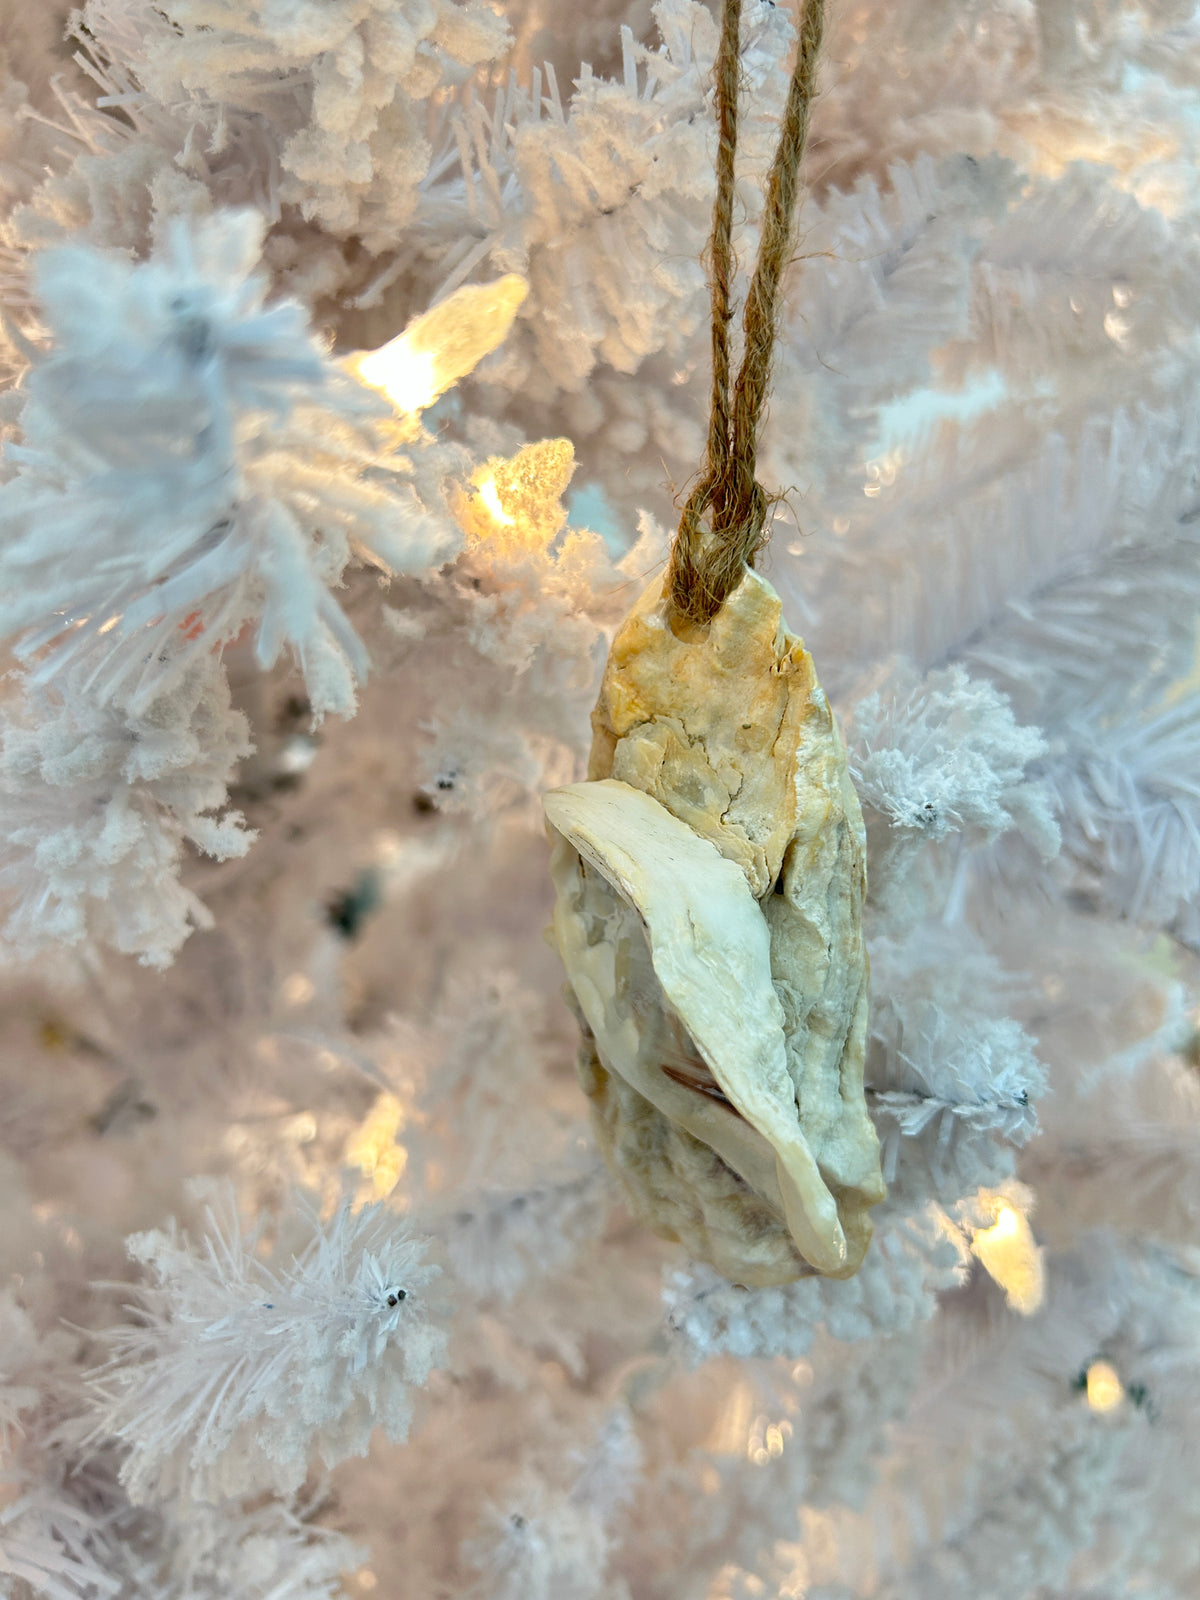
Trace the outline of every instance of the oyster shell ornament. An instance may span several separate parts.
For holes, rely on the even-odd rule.
[[[709,623],[689,622],[672,606],[668,583],[656,582],[642,595],[612,644],[596,710],[588,781],[553,790],[543,798],[553,845],[554,929],[584,1036],[578,1066],[600,1143],[634,1213],[647,1225],[748,1287],[780,1284],[812,1272],[843,1278],[858,1270],[871,1236],[869,1209],[884,1197],[879,1145],[862,1093],[868,998],[868,964],[861,931],[866,835],[840,737],[808,653],[782,622],[780,598],[749,568]]]
[[[543,804],[554,843],[555,931],[583,1032],[579,1069],[602,1148],[636,1215],[736,1282],[755,1287],[784,1283],[811,1272],[846,1278],[858,1270],[871,1237],[869,1208],[884,1198],[879,1146],[863,1094],[869,975],[860,922],[865,888],[865,831],[836,725],[806,649],[783,625],[779,597],[753,569],[771,499],[755,478],[757,436],[769,383],[781,274],[791,256],[794,209],[823,30],[824,0],[805,0],[777,150],[766,180],[758,255],[744,304],[741,366],[732,384],[730,325],[741,0],[724,0],[715,78],[719,130],[710,261],[713,390],[705,465],[683,508],[666,579],[645,591],[613,640],[595,712],[589,780],[547,793]]]

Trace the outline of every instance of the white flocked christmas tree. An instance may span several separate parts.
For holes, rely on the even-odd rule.
[[[1193,0],[831,0],[757,474],[778,499],[759,566],[812,655],[839,722],[867,826],[871,1003],[865,1086],[888,1190],[860,1271],[757,1289],[734,1284],[636,1221],[601,1157],[574,1067],[579,1038],[553,941],[543,792],[583,779],[605,650],[633,601],[667,566],[671,534],[705,455],[719,5],[686,0],[348,0],[6,0],[0,15],[0,641],[0,1594],[18,1600],[1191,1600],[1200,1592],[1200,166],[1200,10]],[[804,0],[743,0],[735,235],[745,293]]]

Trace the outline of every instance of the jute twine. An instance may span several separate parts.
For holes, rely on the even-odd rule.
[[[730,389],[731,280],[736,268],[731,241],[739,86],[739,41],[741,0],[723,0],[722,30],[715,70],[718,115],[717,192],[707,254],[711,294],[713,377],[710,422],[704,470],[684,507],[671,555],[670,588],[675,609],[694,622],[709,622],[738,583],[763,543],[766,515],[772,500],[755,478],[758,431],[767,393],[775,341],[779,284],[792,252],[793,222],[824,22],[825,0],[807,0],[778,144],[766,184],[763,223],[757,259],[742,317],[743,357],[736,380]]]

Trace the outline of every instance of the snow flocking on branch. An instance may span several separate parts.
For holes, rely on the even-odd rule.
[[[634,1495],[641,1475],[642,1452],[627,1409],[619,1405],[606,1416],[590,1448],[576,1456],[578,1471],[573,1482],[550,1484],[522,1474],[510,1485],[505,1503],[488,1508],[481,1531],[464,1543],[463,1556],[480,1573],[480,1583],[471,1591],[482,1600],[599,1600],[626,1592],[606,1569],[612,1541],[609,1525]]]
[[[0,633],[14,635],[38,682],[54,681],[69,664],[86,668],[81,688],[142,711],[194,662],[256,622],[258,659],[269,667],[286,646],[300,662],[315,713],[352,711],[355,680],[366,672],[366,652],[331,594],[351,558],[370,560],[387,571],[419,571],[454,542],[446,524],[425,510],[404,475],[408,462],[388,452],[372,426],[385,420],[381,403],[318,350],[298,304],[265,305],[266,283],[255,271],[264,223],[248,210],[176,227],[168,250],[139,265],[84,247],[62,247],[39,260],[34,282],[55,343],[27,377],[22,443],[9,449],[10,480],[0,489]]]
[[[873,1103],[895,1119],[901,1131],[912,1137],[947,1115],[957,1116],[976,1129],[1000,1132],[1011,1141],[1024,1143],[1034,1127],[1029,1098],[1031,1082],[1038,1086],[1045,1078],[1031,1052],[1028,1038],[1012,1019],[1002,1018],[967,1029],[955,1030],[932,1002],[912,1021],[915,1039],[907,1040],[908,1050],[903,1053],[903,1062],[917,1082],[915,1089],[877,1089]],[[944,1141],[947,1129],[943,1126],[939,1144]],[[986,1084],[987,1098],[981,1091]]]
[[[1058,846],[1057,832],[1044,793],[1026,781],[1025,767],[1046,750],[1038,730],[1018,727],[1006,700],[987,682],[972,682],[960,666],[930,674],[922,684],[897,683],[889,693],[875,692],[854,707],[855,755],[854,773],[862,799],[897,829],[938,841],[957,830],[986,841],[1015,826],[1027,833],[1050,856]]]
[[[864,1264],[854,1277],[840,1281],[812,1275],[778,1288],[752,1289],[729,1283],[704,1264],[693,1264],[670,1275],[663,1286],[667,1323],[674,1346],[689,1364],[697,1365],[715,1355],[803,1357],[822,1326],[836,1339],[855,1340],[904,1332],[933,1315],[938,1293],[963,1281],[969,1255],[962,1235],[946,1215],[932,1204],[922,1214],[890,1220],[878,1229]]]
[[[652,10],[662,43],[653,49],[621,29],[621,76],[607,80],[585,65],[566,104],[552,69],[535,70],[530,91],[511,83],[490,109],[477,99],[449,115],[446,143],[426,180],[414,237],[434,231],[452,269],[440,289],[458,283],[483,260],[529,277],[532,295],[518,335],[492,366],[494,380],[549,401],[559,392],[581,392],[599,364],[630,374],[659,349],[680,355],[703,324],[706,306],[700,254],[708,228],[713,154],[712,126],[707,111],[718,33],[708,9],[694,0],[658,0]],[[746,6],[741,52],[743,76],[752,87],[739,133],[739,161],[754,174],[766,168],[786,87],[785,64],[795,30],[785,9],[762,1]],[[741,198],[750,213],[760,204],[756,183],[747,183]]]
[[[170,689],[140,714],[98,704],[77,690],[78,667],[47,687],[29,687],[0,725],[0,797],[4,818],[0,839],[0,886],[7,908],[0,946],[8,959],[24,959],[47,947],[103,943],[154,966],[166,966],[193,927],[211,925],[211,915],[193,892],[178,881],[180,860],[187,842],[220,859],[243,855],[254,839],[237,812],[222,812],[235,763],[250,750],[246,717],[231,707],[228,686],[218,661],[209,656],[192,661]]]
[[[494,1507],[481,1535],[464,1543],[464,1558],[480,1572],[480,1582],[470,1591],[471,1600],[601,1600],[608,1543],[603,1524],[584,1506],[575,1503],[570,1496],[532,1480],[515,1486],[511,1507]]]
[[[431,154],[423,136],[423,103],[441,87],[462,81],[476,65],[502,54],[510,39],[506,22],[478,0],[356,0],[335,7],[308,0],[283,6],[267,0],[167,0],[87,0],[75,26],[101,83],[115,92],[131,117],[149,116],[158,139],[175,143],[168,155],[212,185],[220,202],[258,200],[276,221],[283,206],[293,207],[334,237],[357,235],[369,252],[388,247],[409,220]]]
[[[17,1302],[10,1289],[0,1293],[0,1393],[0,1448],[8,1455],[11,1436],[22,1432],[21,1414],[36,1405],[40,1397],[38,1388],[26,1380],[28,1371],[36,1368],[39,1342],[36,1328],[27,1314]]]
[[[474,1196],[471,1205],[448,1216],[441,1227],[449,1268],[475,1295],[511,1300],[529,1280],[565,1267],[581,1244],[601,1232],[607,1217],[606,1175],[599,1165],[577,1162],[561,1174],[549,1174],[531,1188]]]
[[[220,1600],[233,1594],[248,1600],[336,1600],[344,1591],[341,1580],[346,1571],[359,1564],[366,1552],[343,1535],[316,1522],[313,1510],[300,1497],[224,1504],[217,1509],[190,1504],[182,1512],[176,1508],[164,1508],[161,1542],[170,1555],[170,1567],[127,1559],[131,1580],[144,1586],[141,1592],[157,1593],[151,1585],[158,1583],[168,1595],[180,1591],[190,1600]]]
[[[278,1499],[225,1502],[218,1508],[191,1503],[150,1508],[129,1506],[121,1490],[90,1463],[82,1472],[70,1474],[60,1493],[39,1487],[6,1506],[0,1516],[0,1576],[22,1580],[46,1600],[108,1600],[132,1593],[150,1600],[229,1600],[338,1600],[342,1575],[361,1561],[364,1552],[344,1536],[314,1522],[308,1504]]]
[[[1017,724],[1008,700],[987,681],[970,679],[960,665],[936,670],[920,681],[906,664],[898,663],[887,685],[861,698],[851,711],[848,738],[850,768],[867,814],[872,891],[876,904],[899,910],[899,896],[924,849],[957,834],[966,846],[989,842],[1016,828],[1047,860],[1056,854],[1061,840],[1046,786],[1025,772],[1048,748],[1039,730]]]
[[[121,1477],[133,1502],[153,1501],[178,1490],[210,1502],[269,1488],[288,1494],[303,1482],[314,1451],[328,1466],[365,1450],[373,1427],[380,1425],[393,1440],[406,1437],[412,1413],[411,1390],[423,1384],[445,1354],[445,1333],[430,1317],[426,1292],[439,1270],[424,1260],[425,1248],[382,1203],[353,1213],[345,1203],[326,1224],[304,1203],[296,1215],[307,1237],[289,1263],[263,1259],[259,1230],[244,1232],[237,1219],[231,1190],[225,1190],[206,1209],[206,1236],[194,1245],[175,1231],[140,1234],[128,1240],[129,1255],[147,1268],[154,1281],[137,1289],[138,1321],[109,1331],[110,1359],[93,1374],[96,1437],[113,1436],[130,1447]]]
[[[980,1185],[992,1185],[1012,1173],[1014,1149],[1025,1145],[1037,1130],[1036,1103],[1047,1087],[1047,1074],[1036,1054],[1036,1043],[1015,1020],[997,1013],[1008,990],[1021,986],[961,929],[924,924],[913,929],[907,939],[876,938],[872,946],[871,1040],[866,1070],[868,1097],[883,1147],[884,1170],[892,1204],[904,1208],[934,1193],[947,1206]]]
[[[1177,520],[1167,515],[1176,504],[1147,519],[1150,531],[1161,530],[1154,542],[1126,543],[1064,576],[1019,609],[1008,610],[972,647],[966,658],[972,670],[987,672],[1027,715],[1036,717],[1054,746],[1043,771],[1063,821],[1064,854],[1076,864],[1080,885],[1125,917],[1161,927],[1171,926],[1192,943],[1196,938],[1195,897],[1200,884],[1200,808],[1195,781],[1200,705],[1194,686],[1195,618],[1200,602],[1200,551],[1187,512]],[[1159,425],[1184,464],[1174,466],[1182,479],[1195,452],[1194,440],[1163,418]]]
[[[40,1488],[10,1501],[0,1513],[0,1577],[24,1582],[47,1600],[74,1600],[95,1595],[106,1600],[120,1593],[120,1583],[113,1572],[108,1549],[96,1550],[98,1521],[56,1494]]]

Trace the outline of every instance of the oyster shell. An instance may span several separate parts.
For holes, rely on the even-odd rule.
[[[782,624],[780,601],[766,581],[749,571],[710,625],[682,623],[657,582],[641,598],[614,639],[596,712],[589,781],[549,792],[543,801],[554,841],[555,931],[585,1035],[579,1070],[602,1146],[637,1215],[737,1281],[756,1286],[785,1282],[810,1271],[845,1277],[857,1270],[870,1238],[869,1208],[884,1197],[877,1140],[861,1088],[867,1017],[867,961],[861,933],[865,836],[838,732],[807,652]]]

